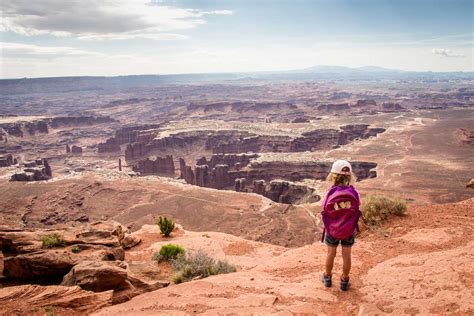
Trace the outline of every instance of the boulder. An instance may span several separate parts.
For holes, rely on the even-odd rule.
[[[4,275],[11,278],[20,279],[32,279],[47,276],[57,276],[61,277],[68,273],[73,266],[84,260],[107,261],[124,260],[125,255],[122,243],[127,229],[117,222],[110,221],[108,222],[98,222],[77,228],[69,228],[61,230],[45,230],[27,231],[10,229],[0,230],[0,250],[4,256]],[[43,247],[43,239],[57,234],[60,238],[60,242],[47,248]],[[133,244],[135,241],[129,239],[128,244]]]
[[[121,240],[121,244],[124,249],[129,249],[137,245],[141,242],[141,238],[132,234],[128,234]]]
[[[122,261],[110,261],[106,262],[88,261],[83,261],[77,265],[63,278],[62,285],[71,286],[77,285],[84,289],[91,290],[95,292],[99,292],[113,290],[113,304],[125,302],[133,297],[146,292],[153,291],[168,286],[170,282],[157,279],[160,274],[159,268],[154,264],[149,262],[129,265]]]
[[[127,279],[127,265],[122,261],[82,261],[73,267],[68,274],[65,275],[61,284],[61,285],[70,286],[78,285],[83,289],[98,292],[110,290],[119,290],[132,287],[131,286]]]

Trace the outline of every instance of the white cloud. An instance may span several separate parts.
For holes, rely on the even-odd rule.
[[[191,29],[206,23],[205,17],[211,15],[230,15],[234,13],[229,10],[223,10],[205,11],[168,6],[164,6],[144,0],[103,0],[99,1],[93,0],[44,0],[40,1],[22,0],[7,1],[2,4],[3,15],[0,24],[0,31],[7,31],[27,36],[41,35],[66,36],[73,36],[83,39],[92,39],[96,40],[109,39],[126,39],[140,37],[150,39],[182,39],[187,37],[173,32],[181,30]]]
[[[36,45],[28,44],[5,42],[0,42],[0,56],[3,58],[51,58],[70,57],[93,56],[107,56],[101,53],[83,50],[71,47],[55,46],[40,46]]]
[[[444,57],[455,58],[462,58],[467,57],[463,54],[457,53],[449,49],[434,48],[431,52],[436,55]]]

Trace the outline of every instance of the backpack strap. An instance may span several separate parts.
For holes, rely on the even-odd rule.
[[[322,244],[324,242],[325,234],[325,228],[323,228],[323,230],[321,240]]]

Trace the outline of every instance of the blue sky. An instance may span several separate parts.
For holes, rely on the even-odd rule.
[[[370,65],[414,71],[473,71],[473,1],[467,0],[239,0],[229,1],[127,0],[16,0],[3,3],[0,27],[1,57],[0,78],[90,75],[112,75],[281,70],[304,68],[316,65],[336,65],[353,67]]]

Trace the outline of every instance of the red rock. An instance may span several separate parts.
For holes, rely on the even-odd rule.
[[[27,285],[22,285],[18,286],[13,286],[4,288],[0,288],[0,304],[1,308],[0,315],[24,315],[31,314],[34,309],[49,307],[54,310],[58,308],[61,310],[58,314],[68,314],[64,311],[69,310],[75,314],[76,312],[87,314],[91,313],[99,309],[112,305],[112,291],[97,293],[85,291],[78,287]]]
[[[140,172],[140,174],[159,174],[170,175],[174,176],[175,170],[173,156],[169,155],[163,158],[161,157],[156,157],[153,159],[148,158],[144,160],[139,160],[131,169],[136,172]]]

